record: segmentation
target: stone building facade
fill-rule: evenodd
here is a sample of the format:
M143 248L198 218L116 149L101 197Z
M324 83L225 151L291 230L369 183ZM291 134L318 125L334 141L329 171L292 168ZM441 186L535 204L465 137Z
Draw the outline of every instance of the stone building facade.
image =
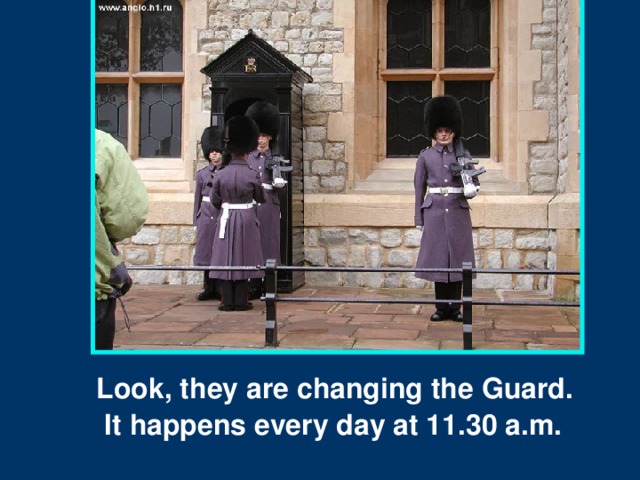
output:
M367 267L414 267L421 234L413 227L413 158L386 158L385 145L385 81L411 79L412 72L395 72L384 69L387 0L183 0L182 150L179 158L165 159L134 158L150 192L151 208L147 224L137 236L122 245L127 263L137 265L191 266L195 236L191 223L193 179L196 171L204 165L198 139L209 121L210 95L208 79L199 70L244 37L250 29L314 78L303 88L303 123L305 263L310 266ZM482 178L482 192L471 202L477 267L488 269L578 269L580 265L580 0L491 0L491 68L481 73L489 79L491 91L490 109L491 137L490 154L480 162L488 171ZM524 273L518 274L479 274L475 286L552 291L557 298L579 297L579 276L555 277ZM429 285L411 273L337 272L307 272L306 280L309 284L421 288ZM201 272L169 271L135 271L135 281L142 283L200 284ZM442 83L466 72L444 71L433 75L435 88L442 88ZM445 0L432 0L433 14L440 14Z

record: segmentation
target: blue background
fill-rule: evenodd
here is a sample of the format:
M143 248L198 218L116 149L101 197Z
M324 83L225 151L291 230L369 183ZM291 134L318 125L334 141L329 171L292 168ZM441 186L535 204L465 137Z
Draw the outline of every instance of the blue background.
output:
M637 245L626 214L636 218L634 197L626 201L632 176L627 174L627 143L635 138L636 89L623 52L635 43L634 28L624 22L635 17L629 8L606 10L596 2L587 0L584 10L583 148L581 161L584 174L584 298L586 350L584 355L140 355L103 356L90 354L91 253L90 248L90 116L92 112L90 61L90 6L40 7L22 35L4 31L4 63L12 68L2 81L5 93L4 159L5 281L3 370L3 470L16 472L3 478L37 478L59 474L64 478L204 478L260 476L266 478L381 478L388 477L573 478L588 474L607 474L608 478L620 478L633 467L638 426L635 391L638 364L636 342L638 314L631 299L636 289L633 274L618 269L632 269ZM294 396L284 401L248 401L237 398L230 407L214 401L171 402L97 400L97 377L104 377L106 383L145 381L152 376L170 386L175 397L178 379L194 377L206 382L285 382L291 385L317 376L326 381L419 381L427 386L434 377L472 383L478 392L472 400L434 400L425 395L419 407L396 400L369 407L361 401L298 401ZM104 437L104 416L106 412L126 417L133 412L142 417L244 418L249 429L244 437L195 437L183 443L151 437ZM349 413L362 418L388 419L380 441L327 434L321 443L305 437L255 437L249 427L256 418L328 418L333 422ZM493 414L502 422L508 418L551 418L562 435L533 437L427 435L425 418L435 413L463 419L468 413ZM512 382L564 380L572 400L488 401L479 396L479 385L490 375ZM394 437L389 429L394 418L420 417L419 437ZM22 18L26 13L3 6L7 18Z

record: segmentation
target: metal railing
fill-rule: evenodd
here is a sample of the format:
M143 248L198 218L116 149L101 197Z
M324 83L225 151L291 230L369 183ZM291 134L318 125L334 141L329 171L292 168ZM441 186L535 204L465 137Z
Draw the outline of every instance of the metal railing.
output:
M580 307L580 302L572 301L542 301L530 300L514 301L474 300L472 282L474 273L498 274L579 275L579 270L510 269L474 269L470 262L463 263L461 268L377 268L355 267L310 267L277 265L275 260L269 258L264 265L235 267L206 266L126 266L130 270L208 271L265 271L265 292L261 299L265 304L265 347L278 347L277 302L307 302L401 304L435 304L437 299L425 298L391 299L342 297L336 298L324 297L280 297L277 292L278 284L277 271L309 271L401 273L432 272L462 273L462 300L447 300L448 304L461 305L462 317L463 350L472 350L473 331L472 327L473 317L473 305L532 306Z

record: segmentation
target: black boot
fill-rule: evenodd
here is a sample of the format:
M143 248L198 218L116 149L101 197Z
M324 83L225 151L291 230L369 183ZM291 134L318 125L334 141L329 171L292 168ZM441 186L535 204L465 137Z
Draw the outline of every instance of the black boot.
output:
M208 300L219 299L220 296L217 290L217 283L216 279L209 278L209 272L205 270L204 275L204 290L200 293L196 295L197 300L202 301Z
M233 292L233 282L226 280L220 280L221 302L218 307L218 310L223 311L234 311L235 309L233 302L234 293Z
M255 300L260 298L264 292L263 283L263 278L253 278L249 280L249 300Z
M234 311L246 311L252 309L253 305L249 301L249 282L245 280L242 280L234 282Z

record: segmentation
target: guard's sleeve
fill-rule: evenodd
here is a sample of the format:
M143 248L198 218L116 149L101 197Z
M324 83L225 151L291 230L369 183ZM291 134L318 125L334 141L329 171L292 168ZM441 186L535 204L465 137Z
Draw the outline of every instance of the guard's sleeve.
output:
M417 159L414 177L415 205L414 226L423 226L423 222L421 209L427 189L427 178L428 178L425 161L421 152Z

